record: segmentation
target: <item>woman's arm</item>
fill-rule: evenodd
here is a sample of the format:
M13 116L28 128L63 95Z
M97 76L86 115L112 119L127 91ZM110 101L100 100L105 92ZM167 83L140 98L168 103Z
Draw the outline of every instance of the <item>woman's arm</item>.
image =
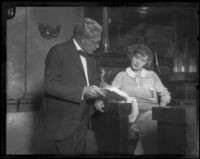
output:
M155 81L154 80L155 88L155 89L157 93L160 98L160 106L166 106L169 102L170 104L171 98L171 96L169 91L168 90L163 84L158 75L154 72L153 73L154 77Z

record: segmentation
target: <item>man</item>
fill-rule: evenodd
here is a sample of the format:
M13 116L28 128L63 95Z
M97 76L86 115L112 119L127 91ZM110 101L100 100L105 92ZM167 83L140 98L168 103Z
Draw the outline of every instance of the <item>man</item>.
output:
M99 97L104 96L97 84L96 62L92 58L87 56L91 54L99 47L99 43L101 40L102 27L95 21L89 18L85 18L76 25L74 29L73 38L66 42L53 46L50 50L46 58L45 65L45 103L43 108L44 118L44 124L46 133L45 135L46 141L44 146L47 151L42 153L63 154L86 154L86 149L88 130L90 112L93 107L90 106L100 102L94 102Z

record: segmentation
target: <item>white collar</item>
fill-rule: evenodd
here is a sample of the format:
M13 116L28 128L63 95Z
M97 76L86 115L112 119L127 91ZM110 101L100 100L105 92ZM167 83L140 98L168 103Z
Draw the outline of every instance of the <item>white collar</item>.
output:
M75 45L77 50L80 51L78 50L82 51L83 51L83 50L74 38L72 39Z
M129 66L126 70L126 72L127 72L129 76L134 77L136 76L136 73L133 71L132 70ZM143 68L140 73L141 77L146 77L147 73L147 70Z

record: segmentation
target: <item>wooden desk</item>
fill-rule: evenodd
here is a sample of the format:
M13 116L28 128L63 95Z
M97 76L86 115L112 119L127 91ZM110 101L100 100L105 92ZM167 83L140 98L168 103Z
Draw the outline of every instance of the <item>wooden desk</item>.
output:
M131 104L127 103L120 104L114 103L108 103L110 104L106 104L106 108L104 113L99 112L95 112L95 113L92 117L92 128L95 134L97 140L98 150L98 154L113 154L111 155L120 154L126 154L127 156L128 152L129 140L128 141L129 133L128 129L129 127L128 116L131 112Z
M188 107L175 106L171 107L156 107L152 109L152 114L153 120L157 120L158 125L157 129L158 135L158 148L159 154L172 155L197 155L197 147L198 143L197 134L197 112L194 106L192 107Z

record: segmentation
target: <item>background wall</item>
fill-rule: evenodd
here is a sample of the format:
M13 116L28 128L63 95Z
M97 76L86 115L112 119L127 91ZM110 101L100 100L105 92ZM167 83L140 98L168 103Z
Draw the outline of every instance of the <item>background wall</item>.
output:
M7 118L6 143L7 141L6 148L7 154L35 154L39 153L38 145L40 137L39 134L39 111L43 93L43 85L44 67L45 58L50 48L55 44L71 38L73 32L73 28L76 23L83 15L83 9L80 7L16 7L16 15L11 19L7 20ZM42 23L56 29L56 25L61 25L61 29L58 37L47 39L41 36L39 29L39 24ZM34 109L36 111L32 111L30 108Z
M7 71L7 77L8 82L7 85L7 89L8 97L14 99L18 99L24 96L38 96L43 90L43 81L44 65L45 57L49 50L53 45L62 41L67 40L72 36L73 27L77 21L81 16L82 11L80 7L17 7L15 17L7 21ZM41 37L39 29L39 23L47 24L54 28L58 25L61 25L60 35L56 38L46 39Z

